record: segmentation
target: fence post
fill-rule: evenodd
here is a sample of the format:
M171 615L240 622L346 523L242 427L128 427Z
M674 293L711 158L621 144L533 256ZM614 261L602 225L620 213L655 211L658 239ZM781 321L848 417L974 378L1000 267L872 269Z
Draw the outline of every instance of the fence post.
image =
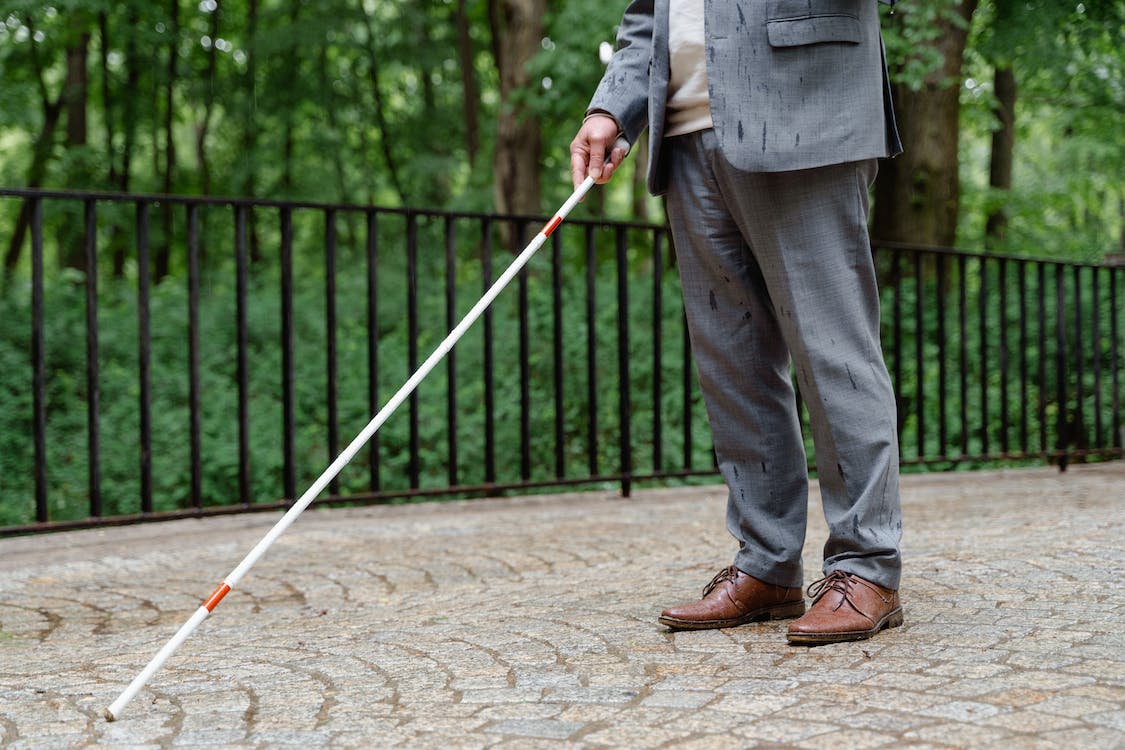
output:
M33 429L36 521L45 522L49 520L47 495L46 415L44 329L44 279L42 225L43 221L42 199L34 198L30 200L31 212L32 313L31 352L33 403Z
M149 202L141 201L136 205L138 264L137 269L138 345L139 373L140 453L141 510L143 514L151 514L153 510L151 451L152 439L151 421L150 296L150 273Z
M235 208L236 299L236 322L239 438L239 498L244 507L249 507L252 501L249 412L248 317L248 263L247 240L247 208L238 204Z
M102 515L100 463L100 399L98 354L99 348L97 318L97 292L98 288L97 265L97 226L96 203L91 199L86 199L84 208L85 232L86 277L85 282L87 414L87 425L88 445L87 449L89 508L90 516L96 518Z
M1064 278L1064 267L1056 264L1055 270L1056 304L1056 387L1057 418L1056 425L1056 445L1059 452L1059 472L1064 472L1067 467L1068 424L1065 380L1067 375L1066 362L1067 351Z
M295 384L294 361L294 312L293 289L293 230L291 208L281 208L279 219L280 225L280 275L281 293L280 307L282 403L283 459L282 479L283 495L287 501L294 502L297 498L295 446Z
M378 220L375 209L368 209L366 213L366 232L367 324L368 394L369 413L376 414L380 405L378 382L379 372L378 339ZM375 434L369 444L368 466L370 487L371 492L378 492L381 486L380 463L380 436Z
M336 287L337 236L336 213L335 209L329 209L324 212L324 254L325 286L326 397L327 415L327 459L330 463L339 453L338 405L337 332L338 327L337 316ZM328 486L328 491L331 496L339 496L339 478L333 478Z
M619 426L619 448L620 454L621 492L624 497L629 497L631 493L633 467L631 445L631 388L629 368L630 350L627 245L627 228L619 225L616 232L616 251L618 311L617 319L618 330Z
M188 290L188 331L189 427L191 490L191 504L197 511L202 509L202 461L200 393L199 310L200 291L199 248L199 226L198 205L189 204L187 216Z

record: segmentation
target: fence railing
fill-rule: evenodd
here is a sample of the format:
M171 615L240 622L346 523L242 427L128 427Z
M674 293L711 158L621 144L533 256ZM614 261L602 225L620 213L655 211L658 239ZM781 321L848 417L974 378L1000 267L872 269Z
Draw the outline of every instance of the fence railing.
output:
M0 534L280 508L299 495L440 340L541 225L540 218L294 202L0 189L0 228L9 261L0 300ZM634 483L717 475L687 340L669 236L663 226L571 219L553 234L549 244L330 488L319 504L398 501L427 496L472 496L576 485L617 487L627 495ZM896 245L875 248L883 295L884 347L899 401L900 443L904 465L947 467L1010 461L1068 461L1122 456L1123 269Z
M929 463L1047 459L1064 469L1069 461L1094 456L1121 456L1122 438L1122 309L1125 305L1125 268L1076 264L886 244L876 254L884 275L884 346L899 402L900 441L904 463Z

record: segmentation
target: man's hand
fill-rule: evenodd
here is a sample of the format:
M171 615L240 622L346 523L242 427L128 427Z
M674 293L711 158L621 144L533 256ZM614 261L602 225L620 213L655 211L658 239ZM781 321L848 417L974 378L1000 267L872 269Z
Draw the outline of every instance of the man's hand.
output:
M586 119L572 142L570 147L573 185L576 189L588 175L594 178L597 184L606 184L626 155L627 149L620 146L614 147L619 131L617 122L611 117L607 115L594 114Z

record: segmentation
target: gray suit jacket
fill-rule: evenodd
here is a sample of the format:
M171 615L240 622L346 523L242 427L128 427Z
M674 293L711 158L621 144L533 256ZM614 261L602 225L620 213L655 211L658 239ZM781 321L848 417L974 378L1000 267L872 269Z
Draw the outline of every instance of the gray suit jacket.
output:
M737 169L754 172L790 171L893 155L902 152L892 110L876 0L705 0L705 41L712 121L723 154ZM616 119L632 144L647 125L651 135L648 187L657 196L667 189L661 154L669 74L668 23L669 0L634 0L627 7L618 33L617 49L587 109L605 111Z

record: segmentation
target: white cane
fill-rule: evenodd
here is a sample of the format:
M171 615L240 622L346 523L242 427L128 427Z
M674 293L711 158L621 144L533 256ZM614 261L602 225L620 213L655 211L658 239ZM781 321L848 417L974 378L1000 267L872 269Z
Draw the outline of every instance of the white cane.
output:
M206 618L215 607L234 587L274 542L353 458L397 408L402 404L541 247L552 233L596 182L589 175L574 191L558 211L432 353L340 454L178 630L104 712L107 721L115 721L126 706L152 676ZM619 140L613 148L630 149L626 142Z

